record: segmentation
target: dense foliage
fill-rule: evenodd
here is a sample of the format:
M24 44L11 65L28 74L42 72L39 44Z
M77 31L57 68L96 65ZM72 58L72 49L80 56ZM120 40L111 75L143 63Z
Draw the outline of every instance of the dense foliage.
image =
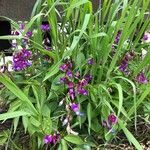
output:
M27 24L17 23L7 18L12 23L13 29L12 35L0 37L0 39L17 39L13 45L13 59L11 63L13 71L9 71L7 62L2 67L2 71L0 74L0 81L3 85L0 91L0 96L5 100L9 107L8 111L0 115L0 120L5 120L13 118L13 129L10 134L16 133L18 125L22 124L25 132L29 133L33 148L29 149L57 149L61 150L74 149L74 150L83 149L98 148L102 144L106 144L117 138L118 133L123 131L129 142L133 144L138 150L142 150L140 144L128 129L128 123L131 122L135 125L135 131L138 120L136 116L142 116L149 124L150 106L149 96L150 88L149 80L150 44L150 35L148 31L150 23L149 13L150 1L146 0L118 0L112 1L108 0L104 0L97 11L94 14L91 1L87 0L71 0L66 2L65 0L37 0L32 13L32 18ZM43 20L48 20L48 23L41 24Z

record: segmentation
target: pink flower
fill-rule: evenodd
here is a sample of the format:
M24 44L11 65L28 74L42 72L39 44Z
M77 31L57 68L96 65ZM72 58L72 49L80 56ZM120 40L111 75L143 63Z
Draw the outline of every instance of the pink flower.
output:
M44 138L44 143L47 144L48 144L52 143L53 139L53 136L51 135L46 135Z
M146 84L148 81L143 72L141 72L141 73L137 75L136 80L137 82L142 84Z
M60 139L60 134L58 133L54 133L53 135L49 134L51 135L46 135L44 138L44 143L47 144L56 144L56 141L57 143Z
M108 121L113 124L116 124L118 121L117 117L113 114L110 114L108 117Z

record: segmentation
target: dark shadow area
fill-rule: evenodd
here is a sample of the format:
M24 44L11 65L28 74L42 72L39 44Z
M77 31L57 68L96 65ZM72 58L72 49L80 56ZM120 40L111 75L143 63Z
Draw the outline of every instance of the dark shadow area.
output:
M11 25L9 21L0 21L0 36L12 35L11 34ZM8 40L6 40L0 39L0 49L1 53L2 51L6 53L6 55L11 55L11 53L6 51L7 50L11 48L11 42Z

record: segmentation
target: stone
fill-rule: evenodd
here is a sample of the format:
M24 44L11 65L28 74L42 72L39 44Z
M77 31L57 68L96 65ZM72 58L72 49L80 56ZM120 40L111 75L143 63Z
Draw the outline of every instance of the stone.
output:
M0 0L0 16L4 16L14 20L17 21L22 20L20 21L25 21L30 19L30 16L33 8L36 1L37 0Z

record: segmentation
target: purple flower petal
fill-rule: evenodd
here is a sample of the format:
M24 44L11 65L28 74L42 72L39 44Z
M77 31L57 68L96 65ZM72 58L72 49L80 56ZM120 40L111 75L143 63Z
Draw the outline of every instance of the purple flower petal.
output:
M123 60L120 65L119 68L120 71L125 72L128 66L128 62Z
M68 69L68 65L66 64L62 64L59 68L61 71L66 72Z
M114 114L110 114L108 117L108 121L113 124L116 124L118 120L116 116Z
M33 32L32 34L32 31L27 31L26 35L28 38L32 36Z
M72 78L73 76L73 74L71 70L68 70L66 74L68 77Z
M47 24L43 24L42 26L41 24L41 29L43 32L48 31L50 30L50 26Z
M77 112L79 111L79 104L73 103L71 103L70 106L72 110L72 111Z
M84 78L88 83L92 80L92 76L90 74L86 74L84 77Z
M22 50L18 52L13 55L13 67L15 71L18 71L23 70L28 67L32 65L32 63L29 59L31 58L32 53L29 51L25 49L22 49Z
M19 26L20 30L24 30L25 26L25 24L21 23Z
M88 95L88 91L82 88L78 89L78 94L85 95L85 96Z
M141 72L141 73L137 75L136 80L137 82L142 84L146 84L148 81L143 72Z
M51 135L46 135L44 138L44 142L45 144L49 144L53 142L53 136Z
M69 92L68 92L71 99L74 100L75 98L75 92L74 88L69 88Z
M93 58L89 58L88 60L88 64L91 65L93 65L94 61Z

